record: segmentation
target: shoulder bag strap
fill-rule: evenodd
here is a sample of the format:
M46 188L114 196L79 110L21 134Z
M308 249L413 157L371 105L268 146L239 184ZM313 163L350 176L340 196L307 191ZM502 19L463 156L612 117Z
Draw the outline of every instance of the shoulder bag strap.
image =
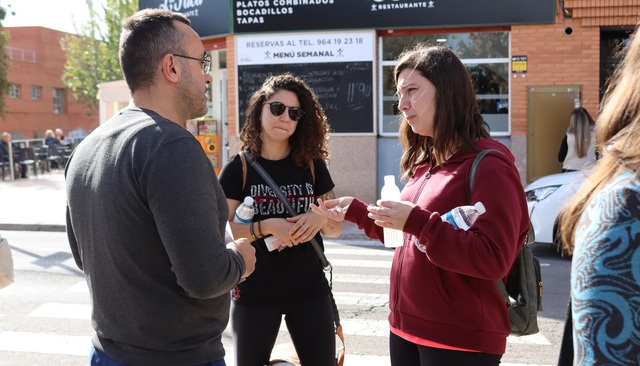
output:
M245 158L249 163L262 177L272 189L276 195L281 201L284 206L287 210L290 216L295 216L298 214L291 205L284 195L282 191L264 169L257 161L253 161L248 154L249 153L245 151L241 154L245 154ZM310 241L318 256L324 270L329 271L331 270L331 266L320 246L316 239L312 238Z
M242 190L244 193L245 184L246 186L247 172L247 164L244 152L243 152L239 154L240 160L241 158L242 168Z
M474 177L478 167L481 161L485 156L491 152L495 152L502 153L498 150L494 149L487 149L489 150L484 150L479 153L474 160L470 169L468 180L468 203L471 204L472 198L472 193L474 181ZM504 302L509 305L510 303L509 296L504 283L502 280L496 280L495 282L498 289L502 297Z

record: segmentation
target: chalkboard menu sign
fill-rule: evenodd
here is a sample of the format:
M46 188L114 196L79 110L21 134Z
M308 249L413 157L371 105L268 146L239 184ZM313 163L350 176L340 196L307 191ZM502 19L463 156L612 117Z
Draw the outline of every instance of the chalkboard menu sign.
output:
M373 95L372 62L345 62L338 63L285 64L271 65L247 65L238 67L238 103L240 127L243 123L249 100L254 92L260 88L267 76L290 72L303 79L317 94L319 102L324 110L333 133L373 133Z
M374 133L373 102L374 97L373 66L375 35L372 31L348 32L297 33L244 36L236 36L238 120L241 128L243 123L248 102L255 91L259 89L268 76L289 72L301 78L314 90L324 110L333 133L355 133L370 134Z

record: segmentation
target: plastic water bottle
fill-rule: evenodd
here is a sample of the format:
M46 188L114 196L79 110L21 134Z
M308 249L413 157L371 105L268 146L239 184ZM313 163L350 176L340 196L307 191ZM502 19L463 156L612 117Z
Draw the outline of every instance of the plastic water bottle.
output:
M477 202L475 205L471 206L472 205L459 206L446 213L442 216L442 220L451 224L457 228L460 228L464 230L468 230L478 217L486 212L485 206L481 202Z
M240 204L236 210L233 222L241 223L245 223L247 224L253 221L254 211L253 202L254 204L254 199L247 195L244 199L243 203Z
M381 191L381 199L383 200L400 201L400 191L395 182L395 176L391 175L385 175L384 178L384 185ZM385 247L389 247L393 248L403 246L403 231L389 228L384 228L384 243Z

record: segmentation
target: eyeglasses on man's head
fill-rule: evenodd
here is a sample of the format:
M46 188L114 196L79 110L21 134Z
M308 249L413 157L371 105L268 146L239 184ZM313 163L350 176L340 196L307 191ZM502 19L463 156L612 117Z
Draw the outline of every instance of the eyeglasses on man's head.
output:
M269 105L270 111L274 116L281 116L285 111L288 107L288 115L291 120L298 121L302 118L305 113L300 107L286 106L283 103L275 101L277 102L273 102L265 103Z
M202 68L205 74L209 73L211 65L211 57L208 55L206 55L201 58L196 58L184 55L172 53L173 56L179 57L187 59L200 61L201 63Z

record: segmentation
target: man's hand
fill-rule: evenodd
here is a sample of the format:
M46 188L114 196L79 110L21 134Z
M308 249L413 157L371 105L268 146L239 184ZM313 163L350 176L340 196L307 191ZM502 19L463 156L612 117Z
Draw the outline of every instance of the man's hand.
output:
M255 253L255 248L251 244L249 240L245 238L239 238L234 241L227 244L227 248L236 250L241 254L244 260L246 267L245 273L243 274L242 278L248 277L255 269L256 258Z

